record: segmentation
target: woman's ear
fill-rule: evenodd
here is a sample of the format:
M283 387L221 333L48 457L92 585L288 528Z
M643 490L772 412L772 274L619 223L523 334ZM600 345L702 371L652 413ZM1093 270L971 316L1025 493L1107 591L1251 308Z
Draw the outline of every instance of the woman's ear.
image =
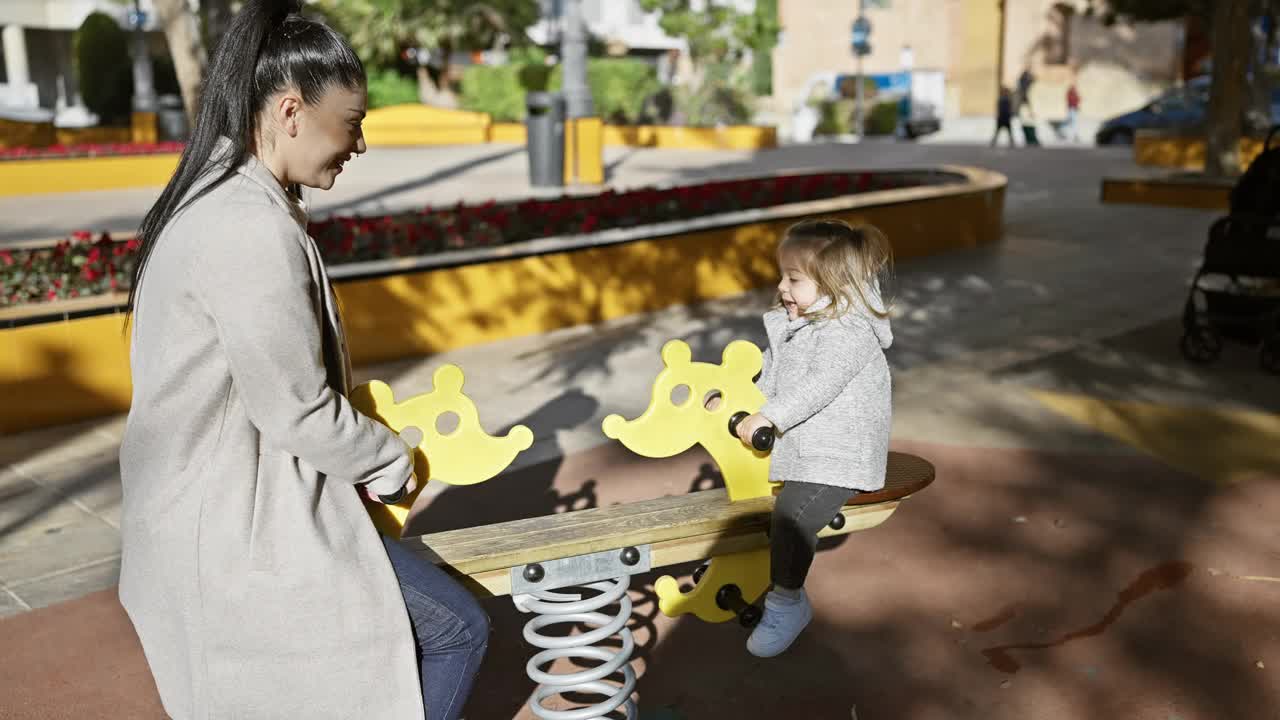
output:
M289 137L297 137L299 130L299 119L302 103L299 97L291 93L284 93L279 96L276 105L277 121L279 125Z

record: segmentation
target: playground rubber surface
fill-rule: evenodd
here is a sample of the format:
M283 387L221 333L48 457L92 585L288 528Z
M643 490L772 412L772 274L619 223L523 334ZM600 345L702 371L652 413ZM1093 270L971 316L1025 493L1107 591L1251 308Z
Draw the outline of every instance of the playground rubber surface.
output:
M788 652L767 661L745 651L746 631L735 623L707 624L688 617L668 618L657 613L651 582L663 573L687 579L693 565L665 568L632 581L641 715L647 718L849 718L1030 718L1244 719L1273 717L1280 704L1280 610L1280 580L1264 572L1276 566L1276 517L1280 512L1279 477L1257 477L1225 487L1139 454L1087 454L897 442L893 449L919 454L936 464L936 484L906 501L884 525L823 544L808 583L816 619ZM101 717L164 718L146 663L112 589L0 621L0 716L14 720ZM481 486L443 492L411 520L439 530L712 488L720 481L708 456L696 450L663 461L637 457L615 443L518 470ZM495 630L467 718L533 718L524 704L534 688L523 668L533 650L519 636L525 616L505 597L484 601Z

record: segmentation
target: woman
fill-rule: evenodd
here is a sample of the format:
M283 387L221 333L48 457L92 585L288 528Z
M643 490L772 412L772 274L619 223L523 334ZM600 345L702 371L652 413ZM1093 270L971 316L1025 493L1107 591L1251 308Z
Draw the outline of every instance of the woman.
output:
M349 366L336 302L319 253L308 235L298 186L330 189L346 161L365 150L361 127L366 105L365 72L346 41L331 29L296 15L296 2L249 0L228 28L210 66L193 136L174 175L138 231L143 246L131 293L133 400L120 456L124 490L120 598L137 631L166 710L173 718L424 718L458 718L486 648L489 621L472 596L443 572L376 533L356 491L391 502L414 487L410 449L394 432L356 412L348 402Z

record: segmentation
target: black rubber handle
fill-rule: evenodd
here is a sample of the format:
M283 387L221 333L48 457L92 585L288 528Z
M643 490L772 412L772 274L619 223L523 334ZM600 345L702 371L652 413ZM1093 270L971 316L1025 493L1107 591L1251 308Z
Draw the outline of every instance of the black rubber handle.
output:
M774 433L772 427L763 427L756 430L751 439L752 446L757 450L764 452L770 451L774 442ZM729 432L733 437L738 437L737 428L740 422L751 415L743 411L735 412L730 418L728 425Z
M387 495L378 495L378 500L384 504L391 505L399 503L407 496L408 484L404 485L399 490L394 493Z

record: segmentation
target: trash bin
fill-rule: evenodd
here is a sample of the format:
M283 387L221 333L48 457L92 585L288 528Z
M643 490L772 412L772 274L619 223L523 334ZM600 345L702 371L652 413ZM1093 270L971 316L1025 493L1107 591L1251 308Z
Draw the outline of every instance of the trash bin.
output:
M532 186L564 186L565 133L564 129L566 101L562 93L533 92L526 95L527 154L529 159L530 181Z
M158 98L157 121L158 129L161 140L168 141L186 141L188 134L187 117L180 97L175 95L164 95Z

